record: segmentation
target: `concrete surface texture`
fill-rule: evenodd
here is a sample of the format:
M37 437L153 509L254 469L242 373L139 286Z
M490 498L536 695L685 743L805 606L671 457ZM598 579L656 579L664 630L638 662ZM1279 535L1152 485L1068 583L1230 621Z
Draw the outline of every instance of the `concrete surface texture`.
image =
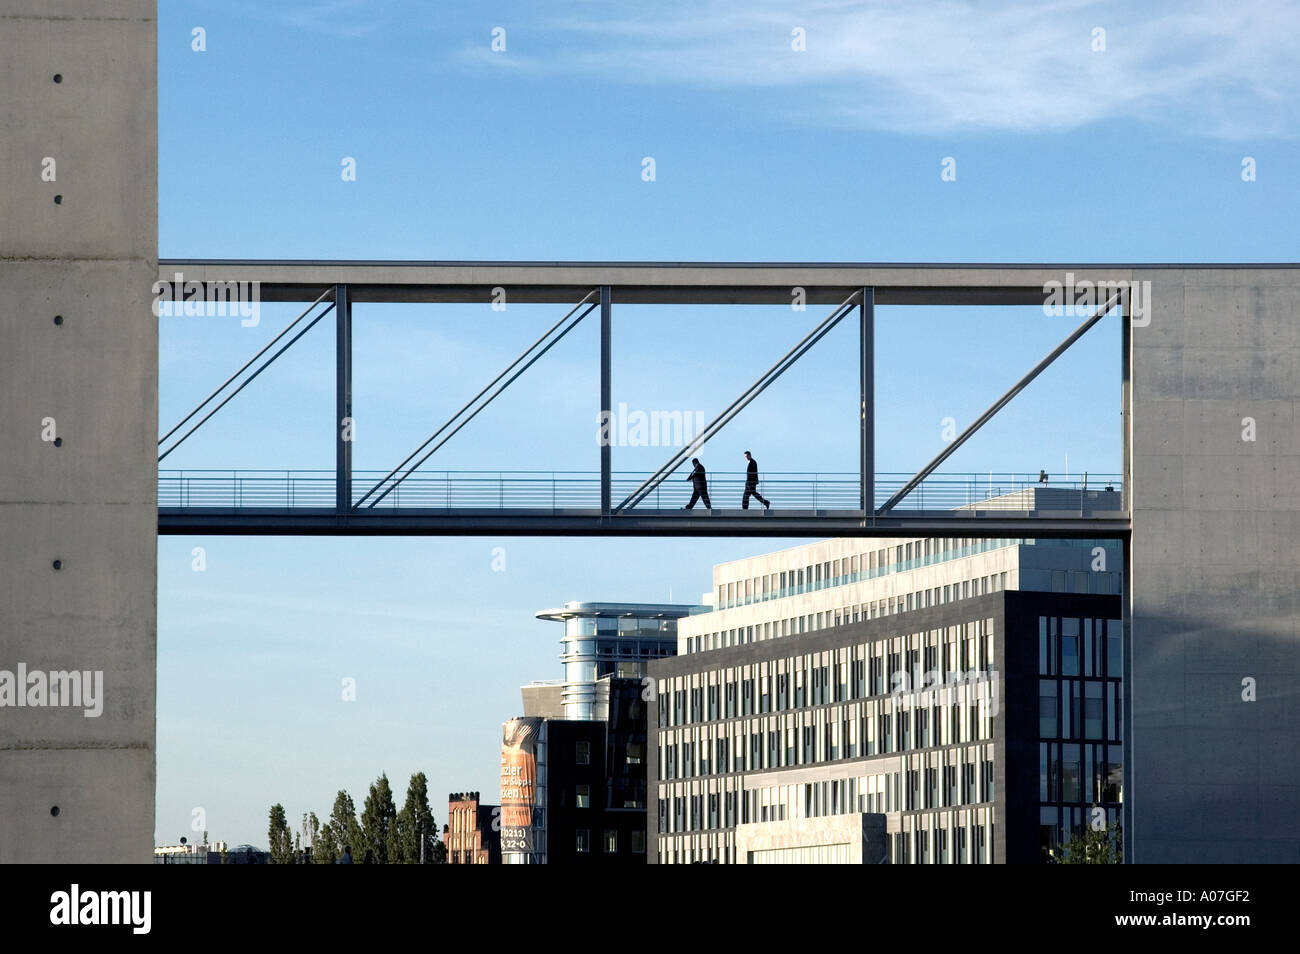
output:
M156 13L154 0L0 0L0 223L0 595L0 862L151 862L155 781L157 332L149 302L157 268ZM81 685L55 677L60 702L39 673L79 672Z
M1220 269L1188 268L1135 271L1134 279L1152 281L1150 324L1132 328L1132 503L1131 719L1127 733L1132 861L1143 862L1300 862L1300 518L1300 269Z

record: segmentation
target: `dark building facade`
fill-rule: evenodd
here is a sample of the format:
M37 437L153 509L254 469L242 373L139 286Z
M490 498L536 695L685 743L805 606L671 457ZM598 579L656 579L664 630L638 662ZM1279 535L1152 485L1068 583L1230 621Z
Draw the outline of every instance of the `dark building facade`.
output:
M1115 825L1122 807L1124 653L1120 596L1005 590L808 633L681 655L650 664L656 690L649 704L650 861L661 863L721 862L1037 863L1089 823Z
M503 753L502 801L512 800L503 813L503 860L507 863L590 864L643 864L647 858L647 780L646 771L647 725L646 687L640 679L603 678L595 681L594 719L574 720L552 719L513 720L507 724ZM526 738L526 751L521 755L520 737ZM532 802L520 813L532 790ZM516 731L520 723L526 723L525 732ZM530 815L531 825L522 824Z

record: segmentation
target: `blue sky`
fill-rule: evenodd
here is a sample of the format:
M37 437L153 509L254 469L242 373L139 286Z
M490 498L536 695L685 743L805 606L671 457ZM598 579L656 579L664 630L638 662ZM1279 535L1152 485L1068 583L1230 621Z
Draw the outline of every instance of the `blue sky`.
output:
M1286 3L1211 4L965 3L542 3L166 2L159 18L160 255L165 258L258 258L968 262L1296 262L1299 29ZM361 802L369 782L386 770L400 798L411 771L426 771L438 819L449 791L477 789L494 799L500 722L519 710L519 684L559 676L557 629L532 613L568 600L694 600L709 587L711 565L791 543L759 540L317 539L161 537L159 543L158 841L189 835L193 809L203 808L212 837L265 845L269 804L326 815L339 787ZM486 305L356 306L356 468L388 470L564 311L516 304L497 314ZM911 473L940 449L943 417L964 426L1074 326L1035 309L878 309L878 469ZM615 398L633 408L717 412L830 309L620 307L615 309ZM1107 318L944 466L954 471L1118 469L1118 325ZM596 324L582 325L429 463L441 469L595 470ZM165 463L168 468L331 468L332 333L327 319ZM704 449L711 470L737 469L747 446L769 471L844 471L855 465L853 328L847 321ZM219 318L161 318L161 428L175 422L297 313L291 306L264 306L259 327ZM616 448L615 469L652 471L668 453L660 448ZM341 679L357 679L357 702L340 701ZM957 181L940 180L944 157L956 159ZM356 182L341 179L343 157L356 159ZM505 28L506 50L491 51L493 28ZM1242 181L1242 158L1255 159L1256 181ZM493 547L505 548L505 572L492 571ZM196 546L206 549L206 571L190 569ZM655 158L656 181L641 178L645 156ZM193 28L205 30L206 51L192 50Z

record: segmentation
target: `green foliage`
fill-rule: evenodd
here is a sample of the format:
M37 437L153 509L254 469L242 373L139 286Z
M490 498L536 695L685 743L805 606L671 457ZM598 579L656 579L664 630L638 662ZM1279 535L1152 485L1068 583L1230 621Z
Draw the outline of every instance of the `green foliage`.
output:
M385 772L370 787L366 800L361 821L363 836L363 846L356 861L363 861L367 851L371 853L373 862L379 864L389 863L390 842L397 814L390 786ZM354 846L354 856L358 847Z
M312 859L314 862L315 850L320 838L320 821L314 812L304 813L301 831L302 846L304 850L310 849Z
M353 801L346 791L338 792L329 818L323 825L314 813L305 813L300 834L302 847L312 846L311 861L320 864L334 864L342 856L344 845L351 846L353 863L362 864L369 849L375 863L420 864L422 849L424 864L446 864L446 849L438 835L437 825L429 805L427 779L423 771L411 775L404 805L400 812L396 810L390 785L385 772L371 785L359 822ZM281 805L271 808L271 861L282 864L277 852L280 830L288 853L287 861L293 862L292 841Z
M1055 855L1053 860L1060 864L1123 864L1122 839L1122 828L1118 823L1108 829L1095 829L1087 825L1081 834L1075 833Z
M342 854L345 846L351 846L354 863L361 861L359 855L364 855L364 837L360 826L357 821L353 801L346 791L339 790L329 820L321 829L320 852L313 852L315 862L333 864Z
M268 836L269 840L269 861L273 864L291 864L293 860L292 840L283 806L277 803L271 807L270 812Z
M436 863L437 848L440 844L435 821L428 802L426 777L422 771L412 775L408 787L405 804L396 819L394 845L395 850L390 853L390 861L395 863L416 864L421 862L421 840L423 839L423 863Z
M313 845L312 858L313 863L320 864L334 864L341 853L341 846L335 833L332 821L320 827Z

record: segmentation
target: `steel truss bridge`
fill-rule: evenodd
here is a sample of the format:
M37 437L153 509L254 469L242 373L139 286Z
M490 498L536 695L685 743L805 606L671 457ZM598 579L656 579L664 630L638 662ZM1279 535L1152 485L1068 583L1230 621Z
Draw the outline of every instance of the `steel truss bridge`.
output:
M310 303L293 321L159 440L159 464L322 319L332 315L335 341L335 468L331 471L159 470L159 534L526 535L1127 537L1129 529L1129 322L1122 322L1120 361L1124 472L1041 484L1033 474L943 474L939 466L1108 312L1127 309L1127 296L1113 294L1033 368L1008 371L1008 390L915 474L877 474L874 469L874 311L876 304L948 305L1043 304L1045 282L1063 280L1063 266L943 266L907 265L160 261L161 283L249 283L261 301ZM613 314L617 304L790 304L797 288L808 306L833 306L819 317L813 307L805 335L654 473L614 472L610 444L594 446L591 472L452 472L424 467L430 458L587 316L598 312L600 343L597 375L601 408L613 408ZM561 317L391 471L354 471L347 422L352 421L352 305L357 302L487 303L504 290L510 302L555 304ZM682 511L688 496L682 465L833 328L852 315L859 326L859 471L849 474L765 474L760 490L775 506L740 509L743 474L710 473L711 510ZM1128 269L1097 266L1093 275L1074 267L1075 280L1122 281Z

